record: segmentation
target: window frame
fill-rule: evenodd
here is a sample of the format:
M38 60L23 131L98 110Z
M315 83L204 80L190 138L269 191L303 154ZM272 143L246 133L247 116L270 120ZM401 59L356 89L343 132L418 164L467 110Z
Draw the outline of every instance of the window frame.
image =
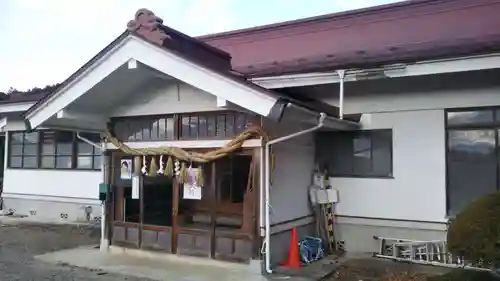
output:
M103 160L103 156L101 150L94 146L78 138L75 133L74 140L73 149L74 165L75 169L80 170L101 170L101 165ZM82 158L80 157L90 158L92 163L91 168L83 168L79 167L79 158ZM80 153L79 148L79 144L83 143L92 147L92 153L90 154L86 154ZM101 140L100 136L96 134L96 136L87 136L83 135L82 137L89 139L89 140L95 137L99 136L99 143ZM95 165L96 163L96 159L99 158L99 164Z
M363 130L349 131L327 132L333 135L345 135L349 136L348 138L352 143L358 136L368 136L370 141L369 143L370 149L369 148L370 158L370 173L354 172L355 167L352 160L356 157L354 155L356 151L353 144L352 150L350 154L351 159L350 160L352 167L351 172L340 173L333 171L331 167L327 167L328 175L329 177L340 178L362 178L385 179L393 179L394 177L393 165L394 149L393 145L394 139L393 128L386 128L384 129ZM377 133L386 133L390 135L389 154L389 161L388 165L389 169L389 174L375 173L373 172L374 160L373 156L375 147L373 143L374 135ZM316 162L318 162L318 156L316 151ZM321 169L325 168L320 166L319 168ZM320 163L318 164L322 165L325 163ZM316 147L318 144L316 141Z
M15 169L36 169L37 166L38 168L39 158L39 145L38 140L40 139L39 132L38 134L36 143L29 145L33 145L36 147L36 151L34 155L25 155L24 151L25 147L25 137L28 132L24 131L10 131L12 132L7 132L8 144L8 156L7 167L9 168L11 167L12 157L18 157L21 159L20 166L18 167L12 167ZM24 167L24 161L25 157L35 157L36 167ZM21 143L13 143L12 140L12 135L15 134L19 134L20 132L22 140ZM21 153L19 154L12 155L12 146L15 145L20 145L21 147Z
M92 156L92 168L79 168L77 163L79 154L78 153L78 143L82 141L76 137L76 132L55 130L37 130L37 137L35 145L37 150L35 155L36 161L35 167L23 167L24 155L24 151L19 154L13 154L12 145L21 145L21 149L24 149L24 137L29 132L20 130L6 132L6 137L8 142L7 151L7 169L43 170L56 170L79 171L100 171L102 167L96 167L95 162L95 157L102 157L100 153L96 154L96 149L94 148ZM60 156L57 152L57 137L52 144L53 153L44 153L42 149L44 145L50 143L43 143L44 137L43 139L44 134L49 132L55 135L59 133L71 133L71 153L66 153ZM57 167L57 157L71 157L71 167L67 168ZM53 157L53 165L50 167L42 167L42 157ZM13 134L21 134L23 138L22 144L17 144L13 143ZM21 157L21 166L12 166L12 157Z
M238 161L249 161L248 169L251 170L254 160L252 154L241 153L237 153L224 158L218 160L214 162L216 171L216 196L217 203L236 204L242 204L244 201L244 199L247 189L249 177L248 175L249 171L242 171L246 178L245 183L246 184L236 187L234 174L235 174L237 169L236 166L236 158L240 157L247 159ZM224 180L228 180L226 179L229 178L228 187L227 185L228 190L224 190ZM240 190L241 194L241 198L236 196L237 192L236 188L243 188ZM229 192L226 195L224 191Z
M449 141L450 141L449 132L455 131L490 130L494 131L495 137L495 141L496 169L497 173L496 178L496 190L500 191L500 162L499 164L500 156L500 107L496 106L487 106L483 107L452 108L444 109L444 122L445 140L444 144L445 154L445 172L446 182L445 186L446 200L446 217L453 217L457 214L451 210L450 195L450 170L449 172L451 162L450 158ZM449 120L448 117L449 113L473 112L476 111L492 111L492 122L479 122L455 124L449 124Z
M205 140L218 140L231 139L246 129L251 122L260 122L257 115L236 111L220 111L197 112L187 113L156 115L150 115L127 117L115 117L111 119L111 126L116 137L122 141L127 142L143 142L166 141ZM161 119L165 119L165 128L158 128L158 131L164 130L164 137L152 138L151 135L152 124ZM140 123L141 121L147 123L151 123L149 127L144 126L134 129L130 128L131 122L135 122ZM218 127L219 118L223 117L224 121L223 127ZM232 129L228 131L228 120L232 120ZM144 138L144 130L149 130L149 138ZM133 131L140 132L140 137L132 136ZM172 120L170 126L173 129L167 130L169 122L166 120ZM243 127L237 126L239 121L244 121ZM208 129L213 125L213 135ZM218 135L218 128L224 129ZM200 131L200 123L204 124ZM188 120L188 122L183 124L183 120ZM128 124L126 130L124 124ZM117 125L121 127L117 129ZM195 133L193 128L196 128ZM196 126L190 126L196 124Z

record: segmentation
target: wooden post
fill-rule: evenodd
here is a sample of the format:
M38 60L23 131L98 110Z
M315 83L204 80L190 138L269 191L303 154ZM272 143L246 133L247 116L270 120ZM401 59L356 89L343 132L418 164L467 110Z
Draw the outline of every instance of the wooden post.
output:
M142 156L135 156L134 159L134 166L133 177L137 177L138 179L139 187L138 185L139 191L139 223L138 236L137 247L140 248L142 243L142 237L143 215L144 206L143 201L143 182L141 170L142 166Z

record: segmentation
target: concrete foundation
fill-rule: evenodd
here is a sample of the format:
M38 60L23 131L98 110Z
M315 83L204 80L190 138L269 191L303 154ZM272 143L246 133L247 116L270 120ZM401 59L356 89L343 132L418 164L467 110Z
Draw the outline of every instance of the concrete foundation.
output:
M125 255L136 258L143 258L167 262L179 262L185 264L191 264L194 266L210 266L217 267L245 272L252 274L261 274L260 261L252 261L249 263L237 263L221 261L208 258L192 257L151 251L139 249L133 249L124 247L120 247L111 245L106 253L120 255Z
M380 246L379 241L374 239L374 236L390 238L417 240L446 240L446 233L447 223L423 222L373 219L369 218L358 218L338 217L335 229L336 240L341 243L347 252L356 253L369 253L378 252Z
M12 212L18 216L25 216L31 220L33 220L48 223L99 223L101 219L101 209L99 200L95 200L56 198L48 198L40 197L39 199L35 198L23 198L5 197L3 200L3 206L4 212Z
M236 280L245 281L251 281L266 280L262 275L249 272L241 268L239 264L217 262L207 259L187 257L181 257L174 255L163 255L159 260L154 253L143 251L137 251L140 256L136 256L133 252L125 251L121 248L110 247L110 253L103 253L96 249L84 248L59 251L35 257L38 259L47 262L59 264L66 264L83 268L95 269L107 272L158 280L213 281L211 280L230 281Z
M392 238L418 240L446 240L446 234L447 224L436 222L424 222L382 219L337 216L335 224L335 237L338 247L351 254L363 254L367 253L371 254L379 251L380 244L379 240L374 239L374 236ZM274 269L283 261L287 258L291 235L291 225L285 225L281 229L276 229L281 226L276 226L272 228L277 230L271 236L271 264ZM313 217L294 222L299 240L305 236L317 236Z

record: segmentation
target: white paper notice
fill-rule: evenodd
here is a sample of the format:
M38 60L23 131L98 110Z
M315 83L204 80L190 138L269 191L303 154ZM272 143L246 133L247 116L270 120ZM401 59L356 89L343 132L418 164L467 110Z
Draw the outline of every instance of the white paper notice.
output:
M201 187L196 185L196 178L197 170L199 170L195 168L191 168L188 172L188 178L187 183L184 183L183 188L183 199L200 200L202 199L202 189Z
M139 194L140 182L140 178L137 176L133 176L132 179L132 193L131 195L132 199L139 199Z
M200 200L202 199L202 188L201 188L197 186L188 184L184 184L183 191L183 199Z

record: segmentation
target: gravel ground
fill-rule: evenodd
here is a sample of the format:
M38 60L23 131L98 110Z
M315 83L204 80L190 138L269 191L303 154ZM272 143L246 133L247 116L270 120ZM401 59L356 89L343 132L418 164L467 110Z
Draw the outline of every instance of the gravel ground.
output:
M60 281L79 280L94 280L109 281L128 280L132 281L145 280L132 277L120 276L98 271L93 271L66 266L59 266L45 263L35 260L34 256L53 251L71 248L86 245L97 245L99 241L100 230L83 227L56 225L58 226L36 225L20 225L12 226L0 225L0 281L23 280L23 281L40 280L56 280Z
M440 275L449 272L449 268L419 265L372 258L364 258L360 259L355 259L344 262L337 271L324 281L327 281L393 281L427 281L427 277Z

